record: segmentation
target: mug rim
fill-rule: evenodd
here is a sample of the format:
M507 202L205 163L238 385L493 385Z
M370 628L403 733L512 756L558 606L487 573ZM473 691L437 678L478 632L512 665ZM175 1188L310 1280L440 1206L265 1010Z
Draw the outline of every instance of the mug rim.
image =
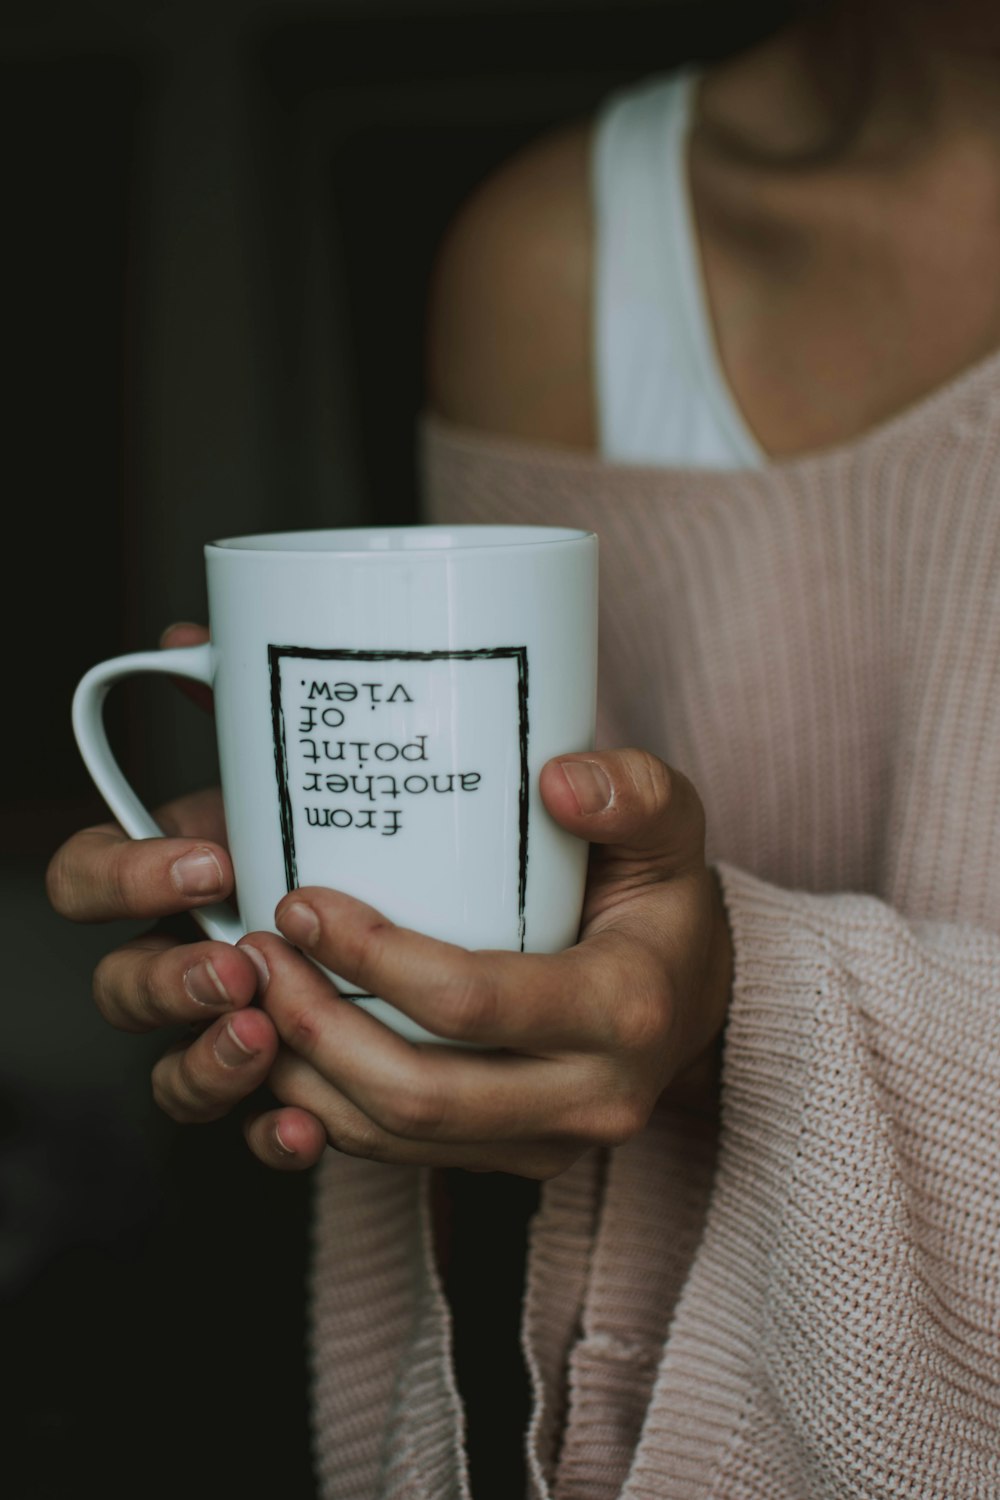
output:
M502 551L576 544L597 539L597 533L591 530L541 525L467 524L445 525L425 525L330 528L258 533L218 539L205 544L205 555L300 558L337 557L376 559L392 555L398 558L437 558L474 553L493 554ZM387 539L380 545L322 545L320 539L353 539ZM295 545L309 538L313 545ZM405 538L416 538L415 543L407 545Z

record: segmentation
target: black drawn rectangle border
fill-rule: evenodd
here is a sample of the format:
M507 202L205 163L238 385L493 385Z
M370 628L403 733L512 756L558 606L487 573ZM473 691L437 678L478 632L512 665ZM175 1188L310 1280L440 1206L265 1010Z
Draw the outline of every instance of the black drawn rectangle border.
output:
M269 645L268 650L274 754L279 803L279 811L287 891L298 887L291 799L288 781L288 758L281 695L280 662L286 657L317 661L361 661L372 662L511 659L516 662L519 729L520 775L518 806L519 828L518 877L518 926L520 951L524 952L526 919L526 891L528 856L528 803L529 799L528 748L529 737L527 648L523 646L500 647L447 651L380 650L376 651ZM355 999L374 998L353 991L347 998Z

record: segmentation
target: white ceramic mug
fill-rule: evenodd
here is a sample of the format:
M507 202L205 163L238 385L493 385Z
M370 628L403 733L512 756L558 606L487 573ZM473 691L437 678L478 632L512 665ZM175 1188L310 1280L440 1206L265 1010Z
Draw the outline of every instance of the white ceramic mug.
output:
M114 681L140 671L186 677L213 687L224 806L240 915L221 905L193 912L208 936L234 943L246 930L272 929L277 902L296 886L324 885L366 900L394 922L467 947L557 952L576 940L586 876L587 845L559 828L540 802L538 774L549 757L593 747L596 701L597 539L594 533L536 526L460 526L356 529L249 536L206 545L211 644L128 655L96 666L82 678L73 702L73 726L87 769L126 832L142 839L162 832L127 783L109 748L102 719L103 698ZM427 1041L430 1035L383 1000L340 983L340 989L406 1036Z

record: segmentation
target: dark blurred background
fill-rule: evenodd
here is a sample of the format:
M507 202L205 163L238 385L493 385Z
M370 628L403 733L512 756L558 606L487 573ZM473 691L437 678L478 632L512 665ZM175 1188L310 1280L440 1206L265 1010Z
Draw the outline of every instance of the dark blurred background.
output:
M149 1069L166 1039L122 1037L105 1028L90 1005L90 969L122 931L72 928L47 912L41 884L49 854L73 828L106 816L80 767L68 726L73 684L93 661L152 644L170 620L204 617L201 545L216 535L415 518L414 423L420 407L423 295L435 247L457 204L498 162L551 125L586 114L616 85L686 60L719 56L770 30L791 5L703 0L328 0L306 5L267 0L39 0L20 6L0 10L7 382L5 458L8 701L0 872L8 958L0 1052L0 1344L4 1381L0 1489L9 1500L72 1496L91 1486L104 1497L310 1496L304 1340L309 1181L257 1167L233 1123L182 1132L157 1115L149 1098ZM214 773L211 724L166 684L122 687L109 703L113 738L134 782L150 801L202 784Z

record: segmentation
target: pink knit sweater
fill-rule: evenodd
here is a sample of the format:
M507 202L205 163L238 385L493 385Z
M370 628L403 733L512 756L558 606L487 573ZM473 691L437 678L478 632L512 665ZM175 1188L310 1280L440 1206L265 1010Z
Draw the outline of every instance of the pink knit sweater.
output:
M601 534L603 743L644 746L685 771L702 793L735 939L736 971L718 1122L660 1108L640 1137L612 1152L591 1152L545 1189L531 1232L523 1332L535 1403L526 1445L531 1500L809 1500L813 1497L1000 1497L1000 358L994 359L852 446L745 474L632 469L429 424L425 432L426 495L432 519L591 526ZM433 1261L426 1174L326 1154L319 1185L313 1288L316 1444L323 1495L333 1500L446 1500L467 1495L462 1415L449 1358L449 1314Z

